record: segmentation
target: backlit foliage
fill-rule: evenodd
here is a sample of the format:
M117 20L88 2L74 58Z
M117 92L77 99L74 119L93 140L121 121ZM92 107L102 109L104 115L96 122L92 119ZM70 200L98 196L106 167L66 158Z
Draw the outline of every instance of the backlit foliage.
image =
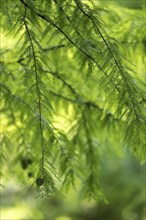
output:
M144 33L144 10L137 10L136 16L129 10L121 9L121 13L117 13L95 1L71 0L35 0L13 0L2 0L1 11L2 44L1 53L1 119L2 123L1 138L2 145L1 150L1 173L4 179L10 175L14 175L25 184L35 184L41 195L45 194L50 195L55 194L60 195L61 189L72 186L78 191L78 185L82 196L97 199L104 199L103 192L100 180L100 164L104 150L112 147L117 153L121 147L125 147L136 155L142 163L145 159L145 136L146 132L145 121L145 106L146 100L144 74L144 66L146 37Z

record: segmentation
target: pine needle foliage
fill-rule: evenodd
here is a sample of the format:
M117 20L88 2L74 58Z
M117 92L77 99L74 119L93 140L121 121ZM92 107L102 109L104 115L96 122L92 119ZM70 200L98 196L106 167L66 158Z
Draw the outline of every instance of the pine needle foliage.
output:
M40 195L60 194L64 188L74 187L78 191L78 185L83 198L105 199L100 178L102 156L106 149L111 148L118 152L121 147L125 147L136 155L141 162L145 161L146 152L145 147L146 141L145 110L146 96L144 74L144 62L146 37L144 33L143 11L137 11L136 18L129 10L121 12L128 15L123 18L110 9L97 3L97 1L69 0L44 0L40 1L24 0L3 0L1 6L1 24L2 34L7 41L7 44L2 45L1 54L1 119L2 123L1 140L1 175L5 178L10 174L14 175L25 184L28 182L36 185ZM132 55L135 50L135 60Z

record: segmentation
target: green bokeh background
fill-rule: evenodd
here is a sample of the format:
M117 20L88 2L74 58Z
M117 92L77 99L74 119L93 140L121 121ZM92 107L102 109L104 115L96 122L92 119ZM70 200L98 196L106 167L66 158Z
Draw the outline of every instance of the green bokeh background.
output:
M129 8L134 9L139 9L145 6L146 2L146 1L142 0L116 0L112 1L108 0L100 0L100 2L105 4L108 5L116 5Z
M6 184L4 189L1 189L1 219L4 220L48 220L146 220L145 211L145 192L145 173L146 169L145 165L140 165L136 158L135 159L132 155L128 155L128 152L124 151L125 152L119 152L120 156L116 155L110 156L105 156L102 162L102 170L103 170L101 178L103 187L108 203L98 201L80 200L78 192L78 182L76 185L76 192L73 188L68 191L65 191L65 197L59 199L55 197L49 198L46 197L42 198L37 198L37 193L33 187L28 184L28 188L24 188L14 179Z

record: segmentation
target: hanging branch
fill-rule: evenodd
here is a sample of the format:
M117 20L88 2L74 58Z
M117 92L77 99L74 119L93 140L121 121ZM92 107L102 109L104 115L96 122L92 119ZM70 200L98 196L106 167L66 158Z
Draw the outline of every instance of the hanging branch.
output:
M32 54L33 58L34 66L35 77L36 85L38 100L38 104L39 118L40 135L41 137L42 154L41 163L41 168L43 180L44 180L44 153L45 155L44 144L43 130L42 121L42 116L41 99L41 94L39 86L38 72L37 68L37 64L35 52L33 41L28 27L27 25L26 18L26 5L24 5L25 10L23 19L24 25L29 39L31 50L32 48Z
M99 170L100 164L98 156L99 146L95 145L93 142L91 132L91 127L89 123L89 119L87 120L86 112L90 110L86 105L82 114L82 118L84 126L84 132L86 141L85 145L86 157L86 162L87 166L86 171L85 177L86 175L85 181L83 185L82 191L84 192L85 190L85 194L87 194L89 198L94 198L96 199L103 198L102 188L101 188L99 180L99 175L100 171Z
M54 23L52 19L47 16L44 15L38 12L36 12L36 15L50 24L54 27L62 34L63 34L66 39L75 47L94 63L95 63L95 64L100 71L108 78L108 76L107 72L103 70L103 69L100 65L90 53L81 47L75 42L74 42L68 34L55 23ZM116 84L115 83L112 79L109 79L114 86L118 92L119 94L120 92L120 91ZM31 10L29 6L24 0L20 0L21 3L25 5L25 6ZM79 35L79 32L78 33Z
M119 71L121 74L125 82L125 84L127 88L128 94L129 92L129 96L131 100L131 101L134 111L137 121L139 121L139 118L137 113L136 108L134 104L134 101L131 95L129 86L126 79L125 72L121 68L116 57L108 43L104 37L102 33L98 27L97 26L95 22L92 17L93 16L88 15L81 6L81 4L79 0L74 0L76 4L80 10L93 24L100 36L107 48L110 53L113 60L116 66L118 67ZM133 86L132 87L133 91L135 90Z

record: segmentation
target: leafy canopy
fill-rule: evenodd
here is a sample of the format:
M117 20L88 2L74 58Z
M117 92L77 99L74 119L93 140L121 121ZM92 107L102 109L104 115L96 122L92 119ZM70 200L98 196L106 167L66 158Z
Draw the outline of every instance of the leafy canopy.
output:
M5 178L10 174L14 175L25 184L28 182L36 185L41 195L60 194L60 190L71 185L77 190L79 186L82 196L97 199L104 199L102 187L100 181L102 154L115 152L119 153L121 147L125 147L133 152L143 163L145 159L145 136L146 132L145 121L145 106L146 100L144 76L144 61L146 36L144 36L144 10L131 11L123 8L119 14L106 7L101 5L96 1L72 0L43 0L39 1L27 0L2 0L1 11L2 44L1 53L1 119L2 123L1 140L2 144L1 153L1 175Z

